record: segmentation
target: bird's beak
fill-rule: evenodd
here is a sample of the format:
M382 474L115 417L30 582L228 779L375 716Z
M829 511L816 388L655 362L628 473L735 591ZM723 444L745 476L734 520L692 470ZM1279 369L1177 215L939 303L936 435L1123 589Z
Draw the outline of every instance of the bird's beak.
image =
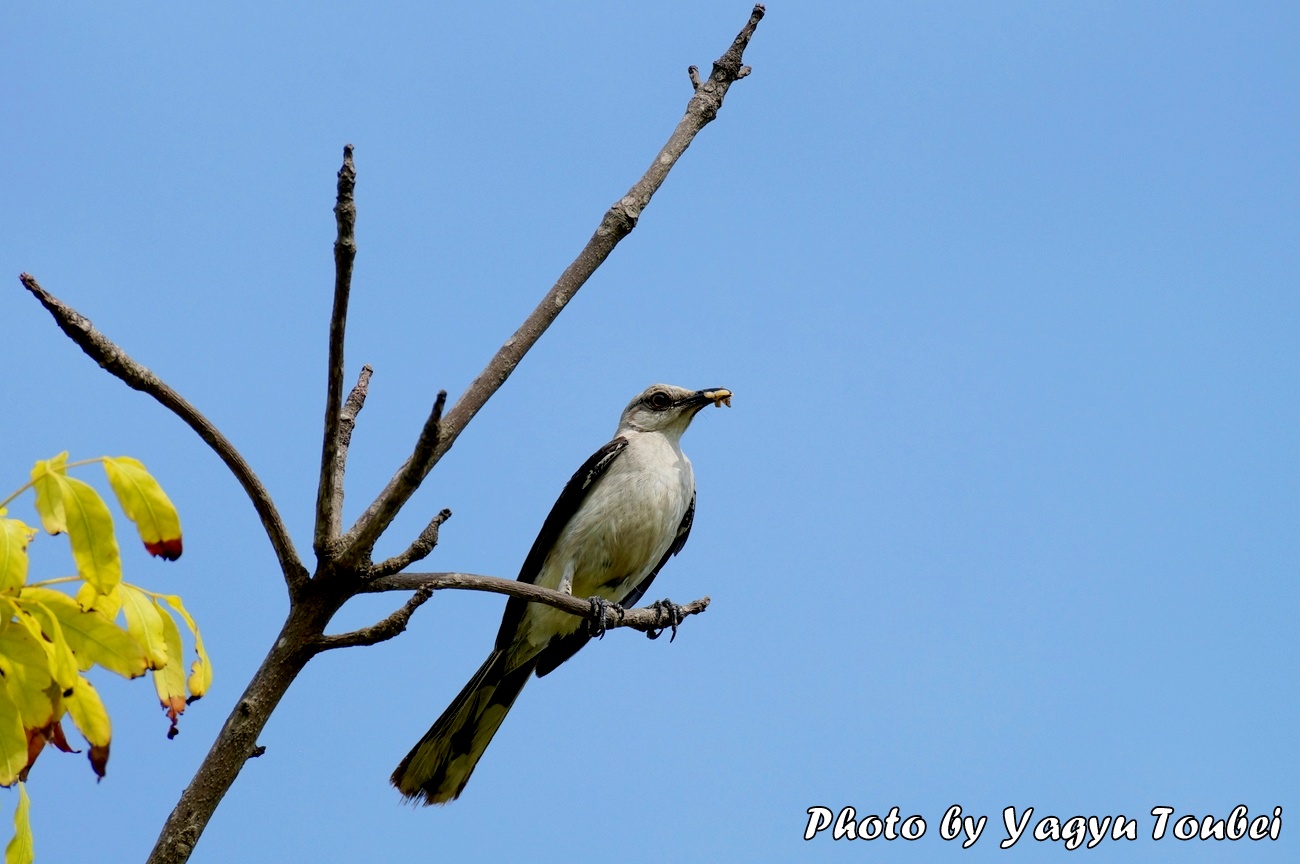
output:
M684 400L687 405L696 407L697 410L711 403L715 405L730 407L732 392L724 388L711 388L697 391Z

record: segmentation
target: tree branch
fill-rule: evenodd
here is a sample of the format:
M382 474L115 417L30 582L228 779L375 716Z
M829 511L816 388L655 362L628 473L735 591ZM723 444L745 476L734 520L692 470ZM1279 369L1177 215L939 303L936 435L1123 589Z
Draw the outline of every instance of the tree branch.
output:
M320 475L317 500L314 548L318 558L322 555L328 542L339 535L343 494L342 482L345 454L340 452L342 386L344 370L344 340L353 265L357 249L354 234L356 211L353 195L356 179L352 145L345 145L342 166L338 173L336 208L337 237L334 249L336 274L333 307L329 329L326 403Z
M443 421L438 442L425 473L447 452L470 421L511 374L522 359L597 268L608 258L617 244L631 232L656 191L699 131L716 117L731 84L750 73L750 68L742 65L743 53L765 12L765 6L756 3L749 19L728 49L714 64L709 80L698 83L698 71L691 76L694 90L683 117L646 172L606 213L592 237L514 334L507 340L452 407ZM358 522L369 521L382 502L389 498L399 478L395 477Z
M135 361L114 343L93 327L91 321L43 289L34 277L24 273L19 277L25 288L39 300L66 335L103 368L132 388L150 395L192 428L217 454L242 486L252 502L273 547L291 594L298 592L307 581L307 572L298 557L286 528L267 490L236 448L195 408L147 368Z
M421 588L400 608L381 621L368 627L342 634L320 636L315 643L318 651L323 651L341 648L372 645L394 638L405 630L413 612L430 599L433 593L433 588Z
M340 414L339 429L339 450L336 466L339 479L337 485L340 490L347 452L358 415L363 406L368 393L368 385L373 372L372 367L367 364L362 367L357 381L344 404ZM340 503L343 498L340 493Z
M424 559L437 544L440 526L452 516L452 510L443 508L429 523L407 550L374 566L370 572L369 578L377 578L397 573L414 563Z
M439 572L434 573L401 573L372 580L362 589L363 593L409 590L430 590L457 589L482 591L502 594L544 604L585 619L591 615L590 600L528 583L504 578L457 572ZM628 627L644 632L660 630L671 625L670 617L662 608L640 607L624 610L624 615L607 621L606 628ZM704 597L678 607L683 617L701 613L710 606L710 598Z

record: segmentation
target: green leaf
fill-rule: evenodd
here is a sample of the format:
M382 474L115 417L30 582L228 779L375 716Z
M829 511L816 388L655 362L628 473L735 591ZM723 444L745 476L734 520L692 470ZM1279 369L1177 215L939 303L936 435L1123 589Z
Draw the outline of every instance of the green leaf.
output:
M70 689L77 677L76 659L73 655L58 620L50 610L35 600L29 599L12 604L19 613L18 621L36 637L50 658L49 670L54 680L61 689Z
M55 478L64 473L69 452L65 451L49 460L38 460L32 470L31 477L36 496L36 507L44 528L49 534L58 534L67 532L67 524L61 489Z
M121 584L106 594L102 594L92 585L84 582L74 596L79 607L85 611L97 611L111 621L115 619L122 606L122 598L120 592Z
M176 509L161 487L140 462L130 457L103 457L103 463L111 486L123 511L135 525L149 554L173 561L181 556L182 548L180 521Z
M4 509L0 508L0 592L22 586L25 582L28 566L27 546L37 533L35 529L16 519L2 518Z
M21 722L18 706L10 694L7 682L0 682L0 786L10 786L19 779L19 773L27 766L27 738Z
M167 654L174 660L152 674L157 694L171 724L168 734L169 740L177 734L177 721L180 714L184 712L186 704L186 680L183 665L181 634L172 616L161 605L156 605L165 638Z
M139 589L124 582L118 589L125 615L127 633L144 649L150 669L157 670L169 665L169 652L164 629L163 614L155 601ZM177 654L178 666L181 658Z
M79 575L103 594L108 594L121 580L122 573L119 549L114 531L111 514L103 500L93 487L78 479L52 473L55 483L59 488L66 517L66 527Z
M91 746L89 757L96 775L100 778L104 777L111 736L111 723L107 712L96 690L85 677L79 677L72 690L72 694L65 699L66 705L75 725Z
M50 670L51 659L38 638L24 627L10 627L0 634L0 671L3 675L11 697L18 708L24 730L42 729L55 719L53 706L48 691L52 681Z
M127 632L111 622L99 612L82 610L75 600L61 592L46 588L25 587L19 597L19 601L34 600L48 609L57 619L68 644L76 658L78 668L83 671L95 664L128 678L138 677L148 669L148 662L143 648Z
M5 855L5 864L31 864L34 860L34 841L30 824L30 801L25 788L25 783L19 782L19 800L14 817L15 835L6 846Z
M191 673L187 682L191 702L200 699L210 688L213 677L210 659L205 649L199 629L194 620L185 608L180 597L176 595L166 595L162 598L182 616L194 638L196 651L198 658L191 666Z

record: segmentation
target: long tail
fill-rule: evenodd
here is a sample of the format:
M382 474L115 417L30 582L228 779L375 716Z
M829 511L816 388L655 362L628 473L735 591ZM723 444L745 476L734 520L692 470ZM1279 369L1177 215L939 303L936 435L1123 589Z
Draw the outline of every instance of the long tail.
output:
M414 748L404 757L389 780L408 799L422 799L424 804L444 804L457 798L463 790L480 758L533 671L535 661L507 670L506 653L494 651Z

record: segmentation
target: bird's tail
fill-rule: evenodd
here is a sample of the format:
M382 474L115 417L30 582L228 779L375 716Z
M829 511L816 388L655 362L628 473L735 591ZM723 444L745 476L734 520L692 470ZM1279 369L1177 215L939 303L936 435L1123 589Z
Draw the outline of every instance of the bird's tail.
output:
M423 799L423 804L444 804L457 798L464 788L475 767L533 670L535 662L527 662L512 669L507 667L507 653L498 650L493 652L424 736L395 769L389 781L408 799Z

